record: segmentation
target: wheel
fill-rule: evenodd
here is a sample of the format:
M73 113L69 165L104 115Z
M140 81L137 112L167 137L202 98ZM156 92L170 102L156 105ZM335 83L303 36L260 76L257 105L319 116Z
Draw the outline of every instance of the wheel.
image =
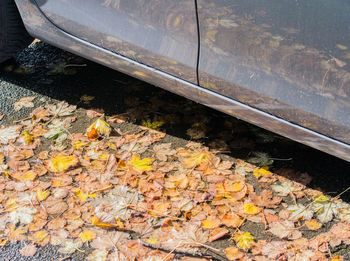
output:
M24 26L19 13L15 4L14 0L0 0L0 63L12 57L18 53L21 50L30 44L33 39L27 32Z

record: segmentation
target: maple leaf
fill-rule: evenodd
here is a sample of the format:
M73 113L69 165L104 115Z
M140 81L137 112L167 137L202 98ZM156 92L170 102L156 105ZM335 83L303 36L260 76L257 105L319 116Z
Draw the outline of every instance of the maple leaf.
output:
M74 240L70 239L66 239L63 244L63 247L62 247L57 250L61 253L66 254L71 254L76 251L76 249L80 248L82 245L82 243L80 239L76 239Z
M82 243L84 243L92 240L96 238L96 232L95 232L91 230L85 230L81 232L79 236L82 241Z
M97 249L93 251L87 258L88 261L103 261L107 260L108 251L105 249ZM124 259L119 259L119 255L118 258L119 260L123 260Z
M268 231L274 235L282 239L284 238L293 239L297 239L301 237L302 235L300 231L296 230L294 226L294 222L286 220L282 220L284 221L280 221L272 222L273 223L269 224L270 228Z
M180 151L178 155L184 157L183 162L182 160L183 167L188 169L192 169L202 164L203 163L209 162L209 164L214 156L211 152L196 152Z
M171 156L175 154L177 150L171 149L171 143L161 143L163 144L155 145L154 144L153 150L155 154L155 156L158 160L163 161L167 161L168 156Z
M149 158L139 159L141 158L137 155L133 155L131 159L131 160L128 161L128 164L132 166L135 170L142 172L151 170L154 169L150 165L153 161L153 159Z
M26 257L33 256L37 251L37 246L36 248L35 244L30 244L25 246L20 250L20 254L23 256L28 256Z
M78 164L78 160L76 157L72 156L59 155L49 160L49 167L52 172L59 172L64 171L68 169L73 166L77 165Z
M34 107L34 103L32 102L36 97L34 96L30 96L32 97L24 97L17 101L13 104L15 111L18 111L22 109L23 107L30 108Z
M302 187L297 186L292 183L293 182L289 182L285 181L287 182L282 182L280 185L276 184L275 185L271 185L271 188L280 196L286 196L291 193L299 191L301 191Z
M282 199L281 197L273 197L272 191L270 190L264 190L259 194L261 195L256 195L255 193L251 193L251 201L258 206L262 207L273 208L277 208Z
M102 233L99 233L97 237L91 241L90 245L94 248L99 249L105 249L109 250L110 249L115 248L116 245L121 246L125 244L130 237L131 236L127 233L118 231L106 231Z
M1 144L6 144L10 141L8 140L12 140L16 138L20 135L19 128L18 126L9 126L11 127L4 128L0 128L0 140Z
M312 209L316 214L317 219L322 223L326 223L331 221L335 215L337 215L338 210L338 206L336 202L325 196L321 196L317 198L312 202Z
M47 106L47 110L50 114L55 116L57 117L68 116L72 114L76 109L76 106L72 105L70 105L64 101L60 101L57 105L52 104L48 104Z
M108 137L111 131L111 128L109 124L103 120L99 118L93 123L90 126L87 130L88 133L95 129L100 136L104 136Z
M289 217L288 219L292 221L296 221L300 219L311 220L314 214L314 211L307 206L302 205L304 204L297 203L299 204L289 206L287 209L287 210L292 211L292 213Z
M236 244L240 249L246 250L250 249L255 241L255 237L250 234L252 233L246 232L242 232L238 231L232 237Z

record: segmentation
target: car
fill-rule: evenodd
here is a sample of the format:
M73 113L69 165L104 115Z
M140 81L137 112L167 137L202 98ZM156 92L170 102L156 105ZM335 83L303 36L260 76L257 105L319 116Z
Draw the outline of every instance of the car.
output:
M29 43L30 36L140 79L286 137L341 158L350 162L350 2L345 0L330 1L290 0L103 0L0 0L1 19L0 30L0 61L7 59Z

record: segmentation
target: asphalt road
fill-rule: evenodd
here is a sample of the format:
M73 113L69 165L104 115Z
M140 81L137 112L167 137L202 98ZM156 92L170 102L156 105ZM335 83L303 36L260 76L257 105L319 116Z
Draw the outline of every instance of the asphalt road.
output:
M265 131L221 113L192 102L158 88L102 66L67 53L42 43L38 43L31 46L19 54L15 59L2 65L0 71L0 114L6 114L0 124L9 124L15 120L27 117L30 110L24 109L16 113L13 108L13 102L24 96L38 96L35 100L39 104L41 97L50 100L64 100L71 104L76 104L82 110L90 108L104 109L106 116L128 112L130 104L134 101L140 102L140 110L126 120L130 123L140 125L142 121L149 118L154 119L164 116L163 111L171 112L174 117L167 121L162 130L169 134L173 143L185 143L192 139L188 134L188 129L197 122L202 122L205 126L205 135L199 141L210 147L218 146L224 142L226 154L231 157L247 159L252 156L253 151L266 152L272 158L278 158L273 163L273 168L291 168L302 173L306 172L313 178L310 187L319 189L333 196L345 190L350 185L350 164L344 161ZM24 258L19 253L19 249L23 247L23 243L10 244L0 250L0 260L57 260L66 257L57 252L55 247L47 246L40 249L33 258ZM163 104L156 106L150 102L154 96L165 98ZM89 249L85 253L77 252L68 260L82 260ZM231 132L219 127L228 121L234 124ZM343 200L350 203L350 192L342 195ZM94 97L90 102L86 102L82 99L83 95Z

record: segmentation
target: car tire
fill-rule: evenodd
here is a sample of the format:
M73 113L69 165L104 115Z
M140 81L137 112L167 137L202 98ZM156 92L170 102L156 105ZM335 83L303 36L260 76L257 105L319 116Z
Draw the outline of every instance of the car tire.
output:
M12 57L18 53L21 50L30 44L33 39L27 32L23 24L22 20L15 4L14 0L0 0L0 63Z

